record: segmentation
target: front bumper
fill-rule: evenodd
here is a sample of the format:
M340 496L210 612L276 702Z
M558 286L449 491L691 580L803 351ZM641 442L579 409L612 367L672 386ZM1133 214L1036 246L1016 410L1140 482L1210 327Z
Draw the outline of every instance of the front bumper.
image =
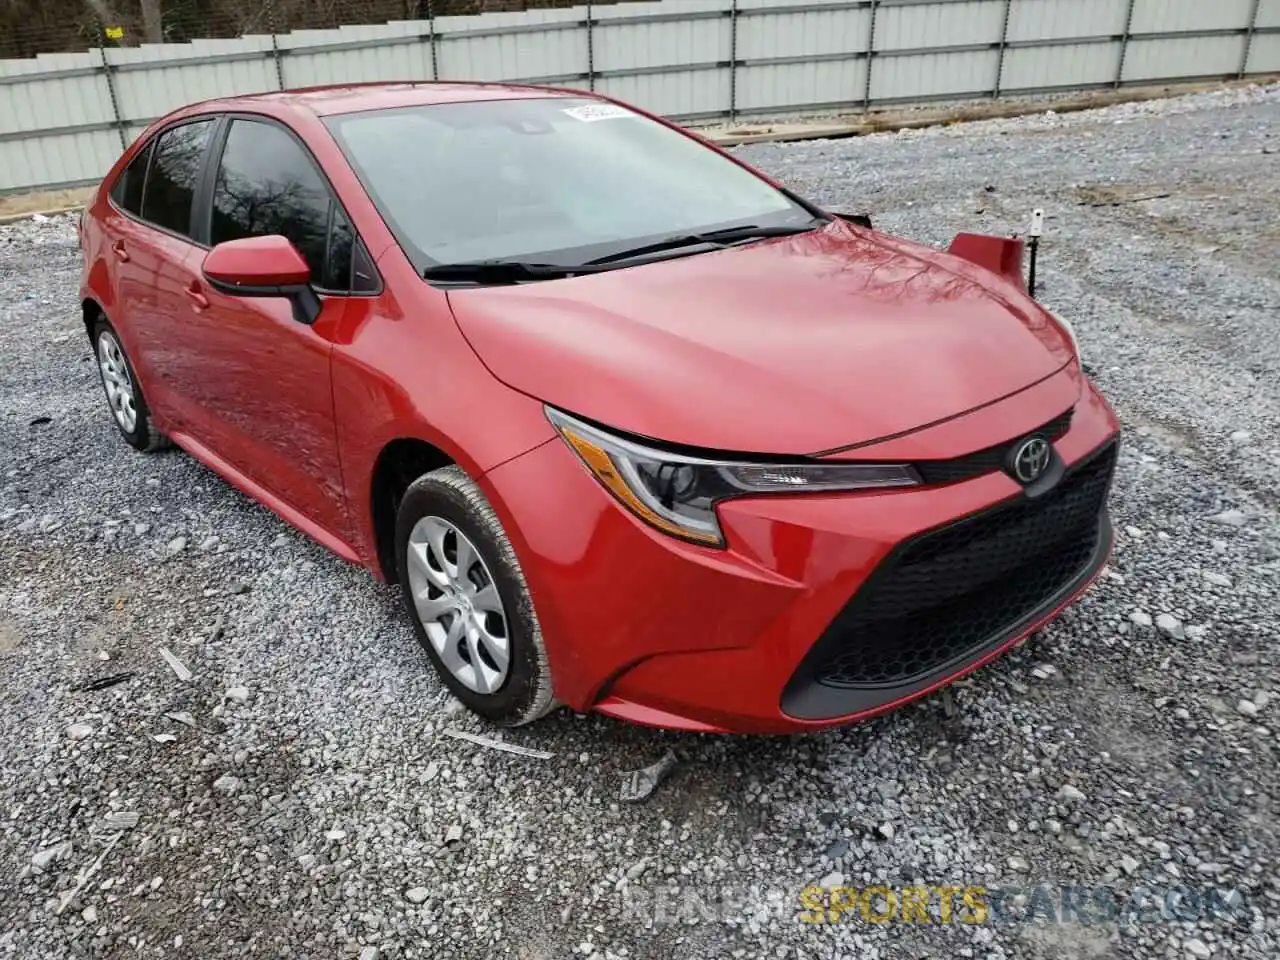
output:
M1057 615L1093 580L1110 555L1111 533L1105 505L1114 464L1118 423L1105 401L1085 382L1068 429L1053 444L1067 471L1052 489L1033 498L1001 470L938 486L832 495L776 496L728 501L719 510L729 548L720 551L684 543L650 529L619 507L558 438L486 474L482 481L515 544L542 628L558 699L579 711L594 710L636 722L694 731L784 733L848 723L898 706L974 670ZM1017 420L999 404L976 416L986 430L994 419Z

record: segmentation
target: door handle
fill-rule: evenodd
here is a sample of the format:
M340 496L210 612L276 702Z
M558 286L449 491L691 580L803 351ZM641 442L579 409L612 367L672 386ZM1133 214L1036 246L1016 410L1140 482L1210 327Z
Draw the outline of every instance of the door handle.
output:
M193 284L185 288L184 292L191 301L194 307L198 312L209 307L209 299L202 293L198 287Z
M120 261L125 262L129 261L130 257L124 245L123 241L116 241L112 246L112 250L115 255Z

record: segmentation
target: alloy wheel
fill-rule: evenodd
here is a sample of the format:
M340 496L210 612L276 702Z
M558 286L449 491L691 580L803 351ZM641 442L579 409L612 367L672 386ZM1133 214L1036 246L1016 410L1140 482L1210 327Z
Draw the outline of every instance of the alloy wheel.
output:
M433 648L446 668L463 686L482 695L498 691L507 677L510 657L509 622L490 569L470 539L454 524L438 516L424 516L414 525L407 543L407 573L414 606Z
M114 335L108 331L103 331L98 337L98 363L109 405L118 424L127 433L133 433L137 425L137 414L134 384L121 348Z

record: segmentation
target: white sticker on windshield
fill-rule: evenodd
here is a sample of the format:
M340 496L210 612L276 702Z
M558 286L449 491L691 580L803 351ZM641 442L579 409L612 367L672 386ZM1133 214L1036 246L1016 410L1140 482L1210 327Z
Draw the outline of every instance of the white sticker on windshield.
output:
M629 117L635 116L629 110L613 104L601 103L563 109L564 113L582 122L594 122L600 120Z

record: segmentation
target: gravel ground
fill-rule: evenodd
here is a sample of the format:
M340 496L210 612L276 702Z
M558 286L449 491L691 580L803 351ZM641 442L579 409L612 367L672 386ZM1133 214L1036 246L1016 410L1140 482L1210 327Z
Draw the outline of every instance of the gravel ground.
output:
M1280 466L1280 217L1280 86L850 140L747 147L741 153L824 204L873 215L883 229L940 244L958 230L1019 231L1033 204L1050 214L1041 263L1045 303L1075 321L1088 358L1128 429L1113 501L1119 534L1113 565L1087 597L1047 631L953 690L859 727L800 738L723 738L671 735L566 712L507 739L556 754L550 761L495 752L443 735L448 726L486 733L447 699L401 618L393 592L323 552L179 452L142 457L120 442L109 420L76 310L77 251L70 219L0 227L0 670L0 956L32 957L818 957L1278 957L1277 827L1279 719L1280 535L1274 477ZM868 922L857 909L836 924L804 924L802 888L842 885L986 887L987 920L956 907L949 922ZM619 802L621 777L675 749L681 764L644 804ZM76 692L88 680L128 671L135 676L105 690ZM195 674L184 682L158 653L163 645ZM1063 885L1080 890L1082 913L1062 908ZM931 894L934 921L950 894Z

